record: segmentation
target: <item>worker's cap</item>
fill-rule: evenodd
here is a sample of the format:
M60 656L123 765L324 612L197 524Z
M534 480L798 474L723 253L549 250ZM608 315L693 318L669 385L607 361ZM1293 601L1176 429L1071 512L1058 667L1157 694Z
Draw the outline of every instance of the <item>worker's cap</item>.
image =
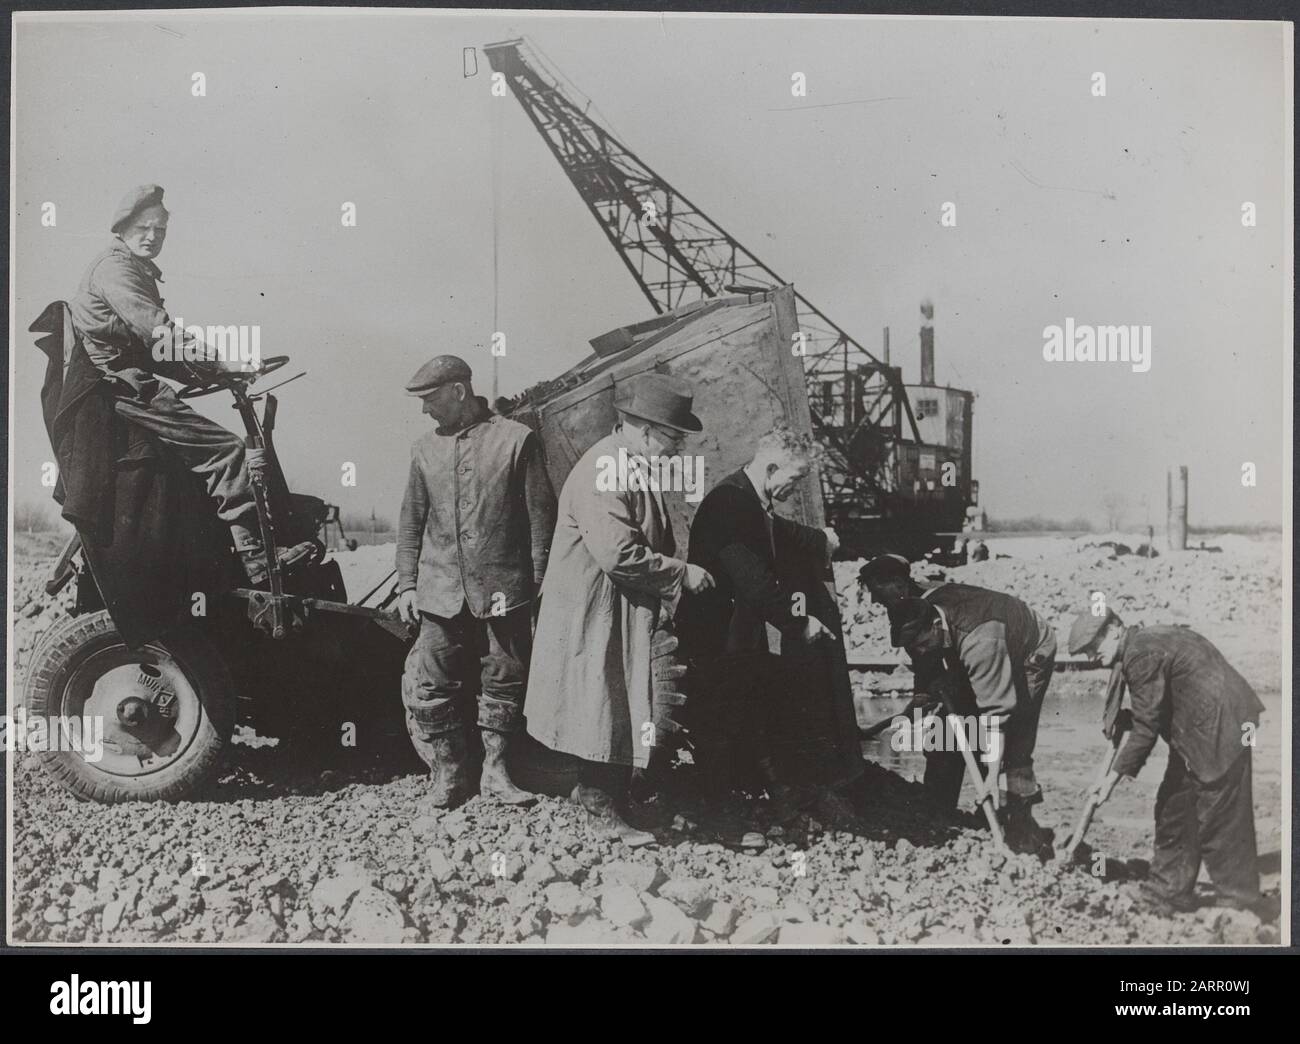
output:
M421 366L407 383L405 389L408 394L421 397L431 394L443 385L458 381L470 383L472 376L471 367L462 359L452 355L439 355Z
M891 638L896 647L910 647L939 617L938 611L934 605L920 598L907 598L899 602L890 612L891 622Z
M162 187L157 185L142 185L134 188L127 193L114 212L111 227L112 233L118 233L129 225L139 212L150 206L161 205L164 191Z
M1093 643L1108 624L1121 622L1119 617L1108 608L1103 615L1096 615L1089 611L1080 612L1073 621L1070 628L1067 645L1068 652L1073 655L1081 652Z
M910 579L910 563L904 556L893 554L884 554L871 559L860 568L858 578L860 583L871 585L892 581L905 581Z
M680 378L658 373L643 373L629 380L622 401L616 401L617 409L635 418L687 433L696 433L703 430L703 422L692 412L693 400L693 389L690 383Z

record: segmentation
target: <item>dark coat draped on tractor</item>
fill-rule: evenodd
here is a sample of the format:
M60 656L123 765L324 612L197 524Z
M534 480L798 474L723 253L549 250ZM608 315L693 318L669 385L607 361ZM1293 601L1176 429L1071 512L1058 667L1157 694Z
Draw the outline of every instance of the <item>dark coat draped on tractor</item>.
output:
M127 645L138 646L190 618L196 592L210 598L229 588L231 561L227 529L216 520L212 505L193 476L169 462L155 439L115 415L113 390L104 373L92 364L72 324L67 305L62 301L50 304L30 327L48 360L41 396L44 422L59 470L53 498L61 505L62 517L77 529L88 568L106 608ZM86 595L81 593L83 608L98 608Z

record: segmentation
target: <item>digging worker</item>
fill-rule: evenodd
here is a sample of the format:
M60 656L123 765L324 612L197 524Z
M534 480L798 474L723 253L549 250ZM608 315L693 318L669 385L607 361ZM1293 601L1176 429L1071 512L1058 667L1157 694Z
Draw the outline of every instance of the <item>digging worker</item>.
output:
M1132 730L1119 751L1111 771L1091 788L1090 794L1104 803L1121 777L1136 777L1160 736L1170 746L1168 765L1156 796L1154 849L1148 881L1141 886L1150 906L1163 913L1195 909L1194 888L1203 861L1219 894L1218 903L1262 912L1252 800L1251 749L1263 705L1251 687L1210 641L1188 628L1175 626L1127 627L1113 611L1078 614L1071 627L1067 648L1113 670L1103 724L1109 738L1126 691L1130 694Z
M885 608L889 618L891 634L891 643L895 648L901 645L897 638L899 605L907 598L919 598L940 585L928 582L920 583L912 579L910 562L905 556L890 553L875 557L861 567L858 574L859 590L865 588L868 592L872 602Z
M630 379L626 395L616 404L618 422L612 433L596 442L575 464L561 491L549 567L544 582L531 666L527 731L547 747L581 758L573 799L585 808L597 833L633 846L653 843L654 836L634 828L624 818L632 767L646 768L650 754L646 726L654 723L652 653L655 636L670 620L681 592L698 593L714 583L706 570L676 557L671 521L660 482L643 481L655 461L679 456L686 437L703 429L692 410L693 392L687 381L650 372ZM614 460L636 461L626 481L611 484L600 479L611 472Z
M263 450L246 448L240 437L191 409L160 376L186 383L205 383L224 372L240 369L238 362L219 362L200 340L189 338L180 351L171 350L173 325L157 287L163 276L154 261L164 246L170 216L162 203L164 189L154 184L130 190L111 218L112 243L92 260L69 304L73 324L89 358L114 386L116 414L148 431L182 459L188 468L205 480L208 494L218 502L217 515L231 528L233 541L252 584L266 581L267 564L249 471L264 467ZM306 543L278 550L277 558L286 570L310 557L313 545ZM168 351L159 360L154 350L166 331Z
M834 530L809 527L776 514L776 504L786 501L814 466L820 448L811 439L780 426L758 439L755 456L746 466L721 480L704 498L691 524L688 560L705 568L716 580L716 588L682 603L676 626L690 665L692 698L686 708L706 780L714 792L727 788L745 753L751 754L780 819L825 795L821 788L848 780L862 766L852 719L845 735L828 737L848 753L848 760L827 749L817 768L819 779L792 786L782 779L773 755L779 704L815 698L787 663L804 664L772 651L767 625L779 632L782 654L797 646L840 642L839 636L804 603L808 595L792 591L789 567L797 558L827 566L839 543Z
M471 671L476 662L480 670L477 722L484 751L478 792L508 804L528 804L534 797L513 784L504 760L508 738L520 727L531 646L532 605L545 571L555 512L555 500L536 435L523 424L495 415L472 389L470 367L457 356L439 355L421 367L405 387L438 426L413 444L397 539L398 613L420 630L407 658L402 689L408 729L417 752L431 768L433 803L446 808L469 796L471 785L464 691L476 687Z
M1030 828L1029 807L1043 799L1033 771L1033 757L1041 706L1052 675L1056 653L1055 630L1035 610L1010 595L964 584L944 584L925 591L922 597L906 597L892 609L897 623L896 644L907 648L917 672L917 689L924 692L932 681L947 687L957 714L987 715L988 728L1000 737L1001 764L1007 776L1007 814L1015 823ZM924 783L941 806L952 807L957 803L965 768L960 750L928 752Z

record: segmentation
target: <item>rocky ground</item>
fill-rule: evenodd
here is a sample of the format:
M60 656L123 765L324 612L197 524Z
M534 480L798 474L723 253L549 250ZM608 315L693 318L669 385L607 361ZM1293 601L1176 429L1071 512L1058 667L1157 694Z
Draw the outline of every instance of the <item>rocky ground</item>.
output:
M1104 808L1077 865L997 852L974 814L935 818L919 806L914 764L895 763L870 748L860 815L820 807L782 827L773 825L763 800L705 807L685 796L659 798L636 811L660 840L656 848L631 851L594 837L573 804L545 796L531 809L504 809L475 798L451 813L428 806L425 778L394 762L350 763L344 753L312 764L255 742L240 742L227 769L199 799L171 804L100 806L80 803L48 781L33 754L15 758L11 909L13 942L435 943L892 945L1143 944L1276 943L1279 930L1251 914L1208 907L1165 919L1139 909L1134 897L1149 849L1152 799L1163 765L1152 765ZM1276 722L1279 707L1280 544L1257 554L1132 560L1070 549L1050 559L994 561L953 571L955 576L1015 591L1047 613L1061 617L1102 585L1115 590L1112 603L1125 618L1170 619L1194 602L1197 626L1215 638L1260 691ZM37 635L61 610L38 592L52 556L50 542L27 539L15 548L15 684ZM1100 740L1090 724L1085 738L1039 762L1048 798L1039 821L1058 830L1074 816ZM1267 864L1280 847L1280 746L1270 745L1256 753L1256 803L1262 860ZM1062 708L1097 699L1098 672L1056 676L1052 686ZM859 654L873 632L871 612L841 583ZM861 693L860 716L874 718L872 698L906 678L897 671ZM1075 734L1046 712L1040 751ZM1266 884L1276 892L1278 867L1266 865Z

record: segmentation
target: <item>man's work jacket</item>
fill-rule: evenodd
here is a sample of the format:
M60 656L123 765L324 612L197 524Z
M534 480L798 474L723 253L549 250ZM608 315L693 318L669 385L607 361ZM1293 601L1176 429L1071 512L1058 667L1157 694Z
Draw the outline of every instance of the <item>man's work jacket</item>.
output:
M1024 665L1047 636L1049 625L1026 604L1010 595L970 585L950 583L926 591L923 597L940 610L946 629L944 656L950 668L957 667L973 693L978 711L986 714L1009 715L1017 706L1017 675L1023 676ZM923 683L922 670L918 664L917 683L919 690Z
M1210 641L1186 627L1155 626L1127 629L1120 651L1123 676L1131 698L1132 729L1116 760L1114 770L1122 775L1135 776L1147 759L1159 735L1184 760L1193 776L1200 782L1211 782L1223 776L1247 748L1245 724L1257 724L1263 706L1253 690Z
M475 420L451 435L431 431L414 443L399 524L396 561L400 591L416 590L418 610L441 617L455 617L465 603L478 618L500 614L530 602L544 574L556 517L556 500L547 475L538 438L526 425L478 409Z

